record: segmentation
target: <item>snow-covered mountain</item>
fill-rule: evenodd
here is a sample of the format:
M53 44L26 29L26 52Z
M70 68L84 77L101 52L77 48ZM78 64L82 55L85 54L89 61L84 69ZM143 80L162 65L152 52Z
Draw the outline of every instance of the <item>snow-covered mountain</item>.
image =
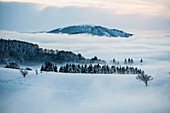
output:
M123 31L115 29L109 29L101 26L85 25L77 25L75 26L70 26L62 28L55 29L47 32L48 33L59 33L74 34L88 34L100 36L113 37L128 37L133 36L133 34L127 33L126 33Z

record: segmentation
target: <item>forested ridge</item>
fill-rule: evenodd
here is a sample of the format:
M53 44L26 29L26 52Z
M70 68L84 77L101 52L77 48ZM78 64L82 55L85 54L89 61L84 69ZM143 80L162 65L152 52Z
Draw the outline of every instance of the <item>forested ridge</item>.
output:
M24 41L12 40L10 40L0 39L0 63L5 63L11 61L15 61L22 64L27 63L32 63L30 62L37 63L42 63L48 61L58 63L74 62L77 63L87 63L100 62L105 62L97 59L93 60L87 59L80 54L81 53L76 54L70 51L62 51L64 50L59 51L59 50L48 49L38 48L40 47L36 44L29 43Z

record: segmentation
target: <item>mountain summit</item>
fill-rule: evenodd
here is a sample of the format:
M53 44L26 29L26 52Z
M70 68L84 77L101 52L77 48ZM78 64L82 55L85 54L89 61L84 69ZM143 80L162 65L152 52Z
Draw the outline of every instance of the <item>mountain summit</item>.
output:
M48 33L57 33L55 34L59 33L72 34L89 34L99 36L114 37L128 37L133 36L133 34L127 33L126 33L123 31L115 29L109 29L101 26L85 25L77 25L75 26L70 26L62 28L55 29L47 32Z

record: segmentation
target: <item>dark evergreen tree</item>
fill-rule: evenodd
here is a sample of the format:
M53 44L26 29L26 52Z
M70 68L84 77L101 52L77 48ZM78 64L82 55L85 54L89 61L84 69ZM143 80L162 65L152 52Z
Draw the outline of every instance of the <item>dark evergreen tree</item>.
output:
M44 71L44 66L42 65L40 70L42 74L42 71Z
M88 73L93 73L93 67L91 63L88 68Z
M50 62L45 62L44 67L44 71L54 71L54 67L52 63Z
M119 72L119 67L116 67L116 73L119 74L120 70Z
M81 69L81 73L85 73L85 68L82 64Z
M98 73L98 70L97 65L93 65L95 66L92 68L94 68L93 73Z
M138 72L137 66L134 70L134 74L137 74Z
M116 71L115 66L111 66L111 73L116 73Z
M109 74L110 72L110 68L107 64L106 69L106 74Z
M85 73L88 73L88 68L86 64L85 65L84 67Z
M124 62L124 64L127 64L127 59L125 59Z
M75 64L73 64L71 65L70 63L69 68L69 72L74 73L76 73L76 68Z
M122 67L122 73L120 74L125 74L125 67Z
M98 63L97 66L97 73L101 73L101 67Z
M82 70L80 65L78 63L77 68L77 73L82 73L81 70Z
M140 62L143 63L143 59L141 59Z
M132 59L128 58L128 64L131 64L131 60Z
M133 64L134 62L132 58L130 61L130 64Z
M54 72L58 72L57 66L55 64L54 68Z
M113 60L113 64L116 64L116 60L114 58Z
M129 67L127 65L126 67L125 71L126 69L126 74L130 74Z
M61 66L59 70L59 72L64 72L64 67Z
M105 70L105 66L103 64L101 71L102 74L104 74L106 69Z
M64 72L66 73L70 72L68 71L69 67L69 64L66 64L66 66L64 66Z

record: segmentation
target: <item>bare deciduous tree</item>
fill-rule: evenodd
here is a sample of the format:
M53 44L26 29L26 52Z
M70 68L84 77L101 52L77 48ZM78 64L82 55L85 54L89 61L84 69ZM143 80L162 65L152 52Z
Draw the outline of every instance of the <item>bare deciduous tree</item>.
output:
M148 86L148 81L154 80L152 79L154 78L149 75L145 74L141 74L137 76L136 79L139 79L145 83L146 87Z
M20 71L24 78L25 76L26 78L27 73L28 75L28 70L24 69L20 69Z

